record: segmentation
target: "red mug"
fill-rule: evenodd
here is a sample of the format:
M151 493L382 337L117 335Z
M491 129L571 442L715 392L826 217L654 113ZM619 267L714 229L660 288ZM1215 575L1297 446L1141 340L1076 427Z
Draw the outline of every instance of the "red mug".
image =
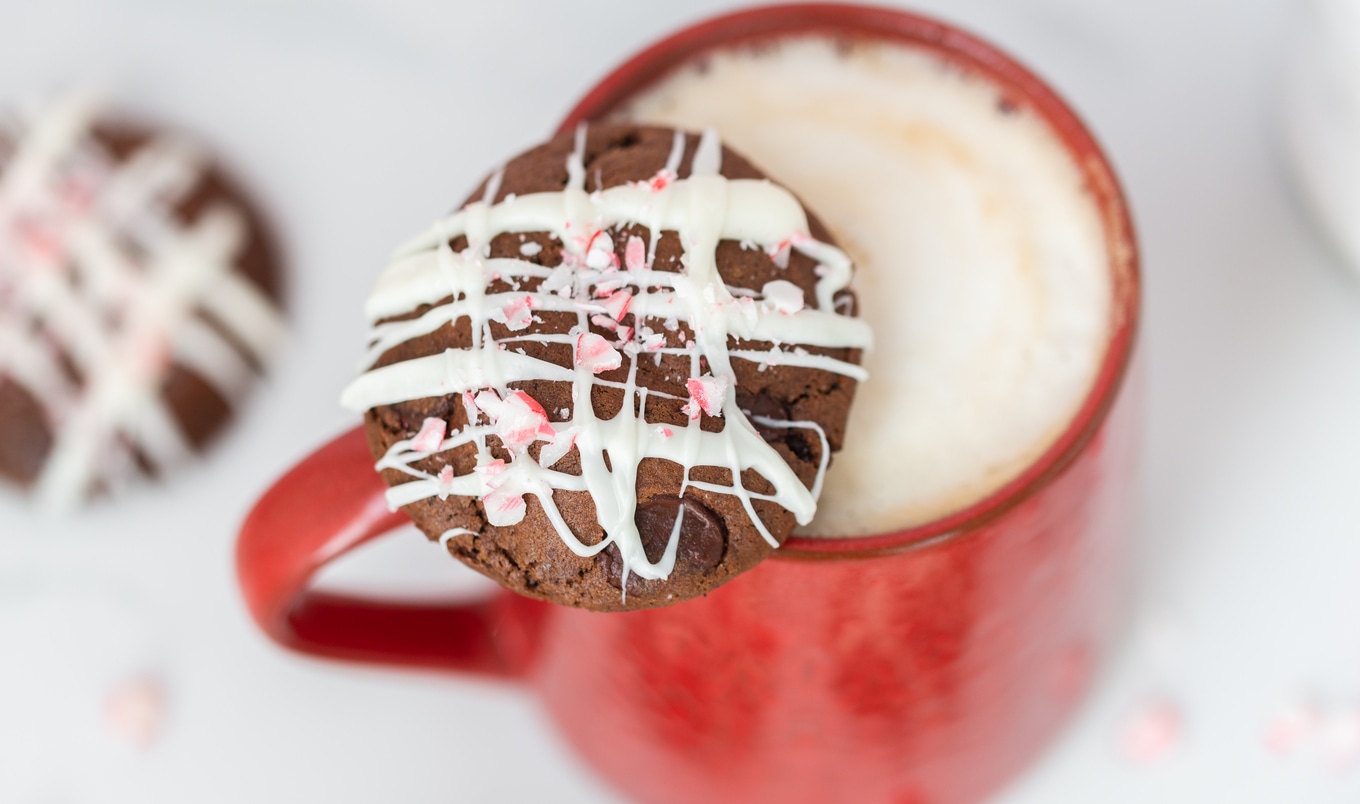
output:
M482 674L519 681L533 688L577 751L621 790L639 800L657 802L822 802L847 799L918 804L980 800L1034 759L1071 713L1107 640L1118 608L1134 485L1140 399L1125 387L1140 305L1136 246L1126 205L1107 159L1077 117L1041 80L985 42L939 22L895 10L839 5L795 5L752 9L702 22L646 49L597 84L561 126L601 117L671 70L714 48L805 32L875 38L930 48L961 67L986 75L1045 118L1074 156L1104 217L1114 291L1112 338L1094 386L1062 436L1014 480L976 504L943 519L899 532L849 539L790 538L769 560L705 597L663 608L608 615L555 606L501 592L476 605L419 605L379 602L308 590L311 575L334 558L409 521L402 512L390 513L361 428L348 431L301 462L263 495L242 526L237 555L240 582L250 611L265 634L292 650L339 659Z

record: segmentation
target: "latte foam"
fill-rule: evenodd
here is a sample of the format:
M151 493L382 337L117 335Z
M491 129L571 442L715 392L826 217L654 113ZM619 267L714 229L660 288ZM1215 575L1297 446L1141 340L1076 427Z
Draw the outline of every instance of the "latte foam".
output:
M1076 164L1041 117L1005 104L999 87L981 77L969 76L922 48L864 42L850 47L812 36L754 50L721 51L664 79L620 113L626 118L693 129L714 126L730 144L795 193L825 222L858 266L854 282L862 314L875 330L877 346L864 360L870 378L859 385L844 444L828 474L815 520L799 532L824 537L874 534L926 523L966 507L995 491L1030 465L1066 429L1092 385L1109 343L1112 293L1107 243L1099 212Z

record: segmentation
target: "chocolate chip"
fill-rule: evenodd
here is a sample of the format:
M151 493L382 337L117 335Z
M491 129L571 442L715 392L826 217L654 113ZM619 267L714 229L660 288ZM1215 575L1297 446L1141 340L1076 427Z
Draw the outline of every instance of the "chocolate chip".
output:
M785 442L800 461L807 462L813 462L816 456L803 433L795 429L789 429Z
M634 517L648 560L654 563L663 557L677 518L683 509L684 517L681 525L675 571L679 571L682 567L693 567L706 575L721 563L725 554L727 538L726 529L722 521L701 501L688 497L657 497L638 504ZM608 581L616 588L621 588L622 560L618 547L612 544L600 554Z
M788 428L766 426L755 418L760 417L765 419L786 421L790 418L787 405L764 393L753 396L739 394L737 399L738 405L756 430L767 443L776 443L785 440L788 434Z

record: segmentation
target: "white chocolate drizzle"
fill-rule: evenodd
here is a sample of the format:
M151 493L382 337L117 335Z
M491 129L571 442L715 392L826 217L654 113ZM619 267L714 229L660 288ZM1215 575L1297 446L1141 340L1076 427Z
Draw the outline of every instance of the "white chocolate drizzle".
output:
M678 519L661 560L650 562L635 523L637 466L645 457L669 460L684 467L684 490L690 487L738 497L753 524L772 546L779 546L756 512L752 501L769 500L791 511L800 524L812 520L831 448L818 423L757 418L762 426L814 430L821 441L821 463L812 489L807 488L738 408L732 359L821 369L861 380L866 376L858 365L783 344L865 349L873 343L868 325L836 309L835 296L850 285L851 263L842 251L812 238L801 204L786 190L766 180L730 180L720 175L722 146L714 130L702 133L689 178L677 179L686 139L677 131L667 164L652 180L586 193L583 162L586 128L581 126L568 160L566 189L495 200L492 193L437 222L398 249L367 301L366 314L373 324L361 374L342 394L342 405L354 411L430 397L461 394L469 424L449 434L444 421L428 418L417 436L393 443L376 468L397 470L413 478L387 490L392 509L421 500L455 495L481 498L491 526L516 525L526 513L525 495L534 496L566 545L583 558L616 543L622 560L624 589L629 574L664 580L673 569L680 532ZM818 261L815 303L805 306L799 288L781 279L758 289L728 287L719 274L715 250L722 239L751 243L772 253L791 248ZM636 384L638 360L650 354L688 356L688 427L674 427L646 422L648 399L678 397ZM544 232L564 244L563 264L550 269L524 260L486 257L489 241L498 234ZM389 349L461 319L469 319L473 344L376 368L372 365ZM553 490L589 492L606 537L586 545L572 533L553 500ZM537 401L509 385L529 381L570 382L574 403L569 421L551 422ZM455 476L448 465L437 476L414 467L417 462L470 443L479 450L475 472ZM685 254L681 273L652 270L657 244L664 231L677 232ZM575 314L578 326L559 334L520 334L540 311ZM523 342L571 345L575 363L569 368L513 350ZM625 400L613 419L598 419L589 400L595 385L621 389ZM619 261L610 232L635 223L649 228L650 244L632 236ZM733 485L695 481L688 470L701 464L728 468ZM743 488L741 473L753 469L775 489L768 495ZM486 292L496 278L515 286L529 278L540 282L534 291ZM574 448L580 456L581 474L558 472L551 467ZM662 331L675 332L683 321L694 335L683 347L667 346ZM729 349L729 337L774 343L769 350ZM700 429L702 414L727 419L720 433ZM493 459L486 439L495 434L512 460ZM627 380L607 382L596 375L627 364ZM488 321L503 323L513 334L498 341L491 336ZM382 321L432 304L415 319ZM612 343L591 329L591 323L615 333ZM468 247L456 253L450 243L465 235ZM442 535L442 541L471 532L458 527ZM540 443L537 460L528 450ZM631 313L634 327L621 323Z
M190 225L177 222L173 209L193 190L203 173L202 158L191 145L175 137L153 138L124 160L114 160L90 133L99 105L89 96L73 95L58 102L32 120L0 128L0 139L16 145L0 172L0 375L12 378L38 400L51 426L54 442L35 484L39 502L57 507L73 505L95 487L118 488L136 449L161 468L173 466L191 451L187 439L161 396L169 368L176 363L194 372L230 401L254 371L240 347L259 365L265 364L283 334L282 320L272 301L234 267L247 238L240 211L221 203L209 207ZM60 366L64 355L82 378L75 383Z

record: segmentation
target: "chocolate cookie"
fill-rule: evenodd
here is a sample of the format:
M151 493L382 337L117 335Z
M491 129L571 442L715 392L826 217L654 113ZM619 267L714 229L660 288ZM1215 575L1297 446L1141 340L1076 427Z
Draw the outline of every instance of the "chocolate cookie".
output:
M89 98L70 96L31 120L0 115L0 477L31 489L46 505L67 506L122 486L132 474L157 475L204 446L229 418L231 405L265 363L282 333L277 260L262 222L231 180L184 138L104 117Z
M404 506L416 524L457 558L517 592L567 605L603 610L641 609L699 596L752 567L811 516L831 451L839 449L869 330L854 315L850 262L797 200L708 132L701 136L629 124L595 124L524 153L489 178L464 207L400 248L366 304L373 327L364 373L344 393L345 406L365 413L368 437L394 506Z

